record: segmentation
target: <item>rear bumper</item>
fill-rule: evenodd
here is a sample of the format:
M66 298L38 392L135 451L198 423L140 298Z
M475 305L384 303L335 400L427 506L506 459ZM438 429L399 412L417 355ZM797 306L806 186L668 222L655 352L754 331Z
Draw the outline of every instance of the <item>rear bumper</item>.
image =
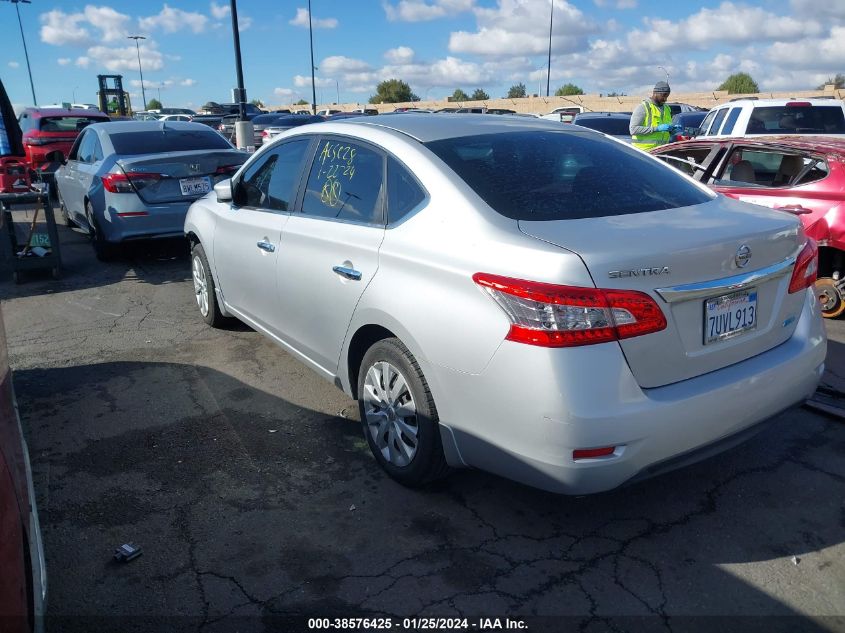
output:
M191 200L155 205L147 205L136 196L127 194L107 194L105 198L106 209L96 215L106 241L114 243L131 240L176 237L183 237L185 218L189 207L195 200ZM147 215L121 216L122 213L145 213Z
M723 369L659 388L642 389L634 379L617 343L553 350L504 342L484 371L477 375L462 374L436 367L437 400L445 442L454 438L455 460L543 489L566 494L587 494L609 490L635 478L642 478L701 459L740 442L755 431L754 427L811 396L823 373L827 342L817 303L809 291L794 335L778 347ZM573 450L615 446L612 456L574 461Z

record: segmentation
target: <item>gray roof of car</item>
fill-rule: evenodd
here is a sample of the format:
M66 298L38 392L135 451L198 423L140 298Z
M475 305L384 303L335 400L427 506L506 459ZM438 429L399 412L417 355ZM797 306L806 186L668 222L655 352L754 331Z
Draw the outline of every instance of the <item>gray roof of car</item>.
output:
M417 113L382 114L376 117L358 117L336 121L340 125L358 126L362 125L386 128L408 135L424 143L444 139L478 135L525 131L552 131L577 132L577 130L570 130L568 126L555 121L506 115L466 114L447 116L441 114Z
M134 132L172 130L214 131L211 127L203 124L190 122L169 120L170 121L153 120L144 121L132 120L122 120L93 124L87 127L101 130L107 134L114 134Z

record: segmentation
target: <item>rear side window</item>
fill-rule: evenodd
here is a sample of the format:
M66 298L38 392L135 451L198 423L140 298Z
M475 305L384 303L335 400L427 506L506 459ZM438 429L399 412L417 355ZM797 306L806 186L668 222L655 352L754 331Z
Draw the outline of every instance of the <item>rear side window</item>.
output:
M117 133L111 132L110 139L117 155L134 155L178 151L209 150L232 150L232 146L217 132L210 130L178 130L171 128L163 132L159 129Z
M507 217L519 220L557 220L624 215L699 204L709 201L711 196L691 183L676 170L656 162L639 150L627 147L613 140L586 132L537 131L536 130L453 138L430 142L425 145L445 162L494 210Z
M303 213L313 216L376 224L383 224L383 202L384 160L381 154L363 145L340 138L322 139L317 148L309 176L303 203Z
M737 120L741 112L741 108L736 107L731 109L724 124L722 131L722 134L730 134L733 130Z
M752 112L747 131L748 134L845 134L845 115L842 107L837 105L825 106L811 105L795 105L755 107Z
M395 159L389 156L387 166L387 177L388 223L392 224L398 222L422 202L425 198L425 194L421 187L405 168Z
M717 112L714 120L707 134L709 136L715 135L719 133L719 130L728 112L728 109L722 109Z
M706 115L699 128L699 134L702 135L706 133L710 124L715 116L717 111L713 110Z

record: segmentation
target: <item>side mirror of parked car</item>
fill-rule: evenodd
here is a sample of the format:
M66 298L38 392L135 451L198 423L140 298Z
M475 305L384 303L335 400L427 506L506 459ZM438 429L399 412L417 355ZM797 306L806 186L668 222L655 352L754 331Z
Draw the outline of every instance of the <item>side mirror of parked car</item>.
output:
M232 194L232 179L226 179L214 185L214 190L217 197L217 201L222 203L225 202L231 202L233 197Z
M67 162L63 153L59 150L55 150L46 154L45 157L48 162L57 162L63 165Z

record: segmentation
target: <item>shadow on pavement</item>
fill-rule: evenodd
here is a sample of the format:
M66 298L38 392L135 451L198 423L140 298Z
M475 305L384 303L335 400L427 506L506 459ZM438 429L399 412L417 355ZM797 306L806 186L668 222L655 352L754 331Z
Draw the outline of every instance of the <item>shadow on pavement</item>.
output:
M461 472L425 491L399 487L378 469L362 436L354 403L350 400L349 419L306 409L212 369L176 363L117 363L16 372L16 389L29 439L47 554L51 623L58 630L193 630L214 631L307 630L302 616L524 616L535 630L824 631L830 622L808 618L776 597L780 592L801 597L803 584L837 562L824 560L824 550L845 541L843 443L833 441L826 421L801 410L781 419L747 445L687 469L598 496L567 499L476 472ZM110 561L115 546L131 541L143 547L144 555L123 566ZM754 584L747 581L748 565L768 562Z

